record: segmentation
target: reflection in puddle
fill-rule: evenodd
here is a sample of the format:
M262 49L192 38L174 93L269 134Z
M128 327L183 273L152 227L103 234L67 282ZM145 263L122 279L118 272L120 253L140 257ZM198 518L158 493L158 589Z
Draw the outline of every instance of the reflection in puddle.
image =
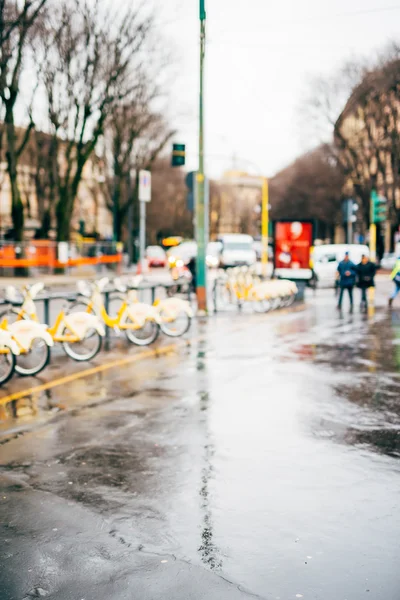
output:
M368 431L353 429L349 428L344 439L349 445L366 446L379 452L393 457L400 458L400 429L382 429L366 430Z
M400 316L392 316L388 319L362 324L361 332L347 327L332 332L330 340L322 338L320 343L305 343L297 345L291 352L295 359L310 363L311 370L322 364L326 369L327 377L332 376L331 388L334 392L332 401L328 400L325 407L326 417L318 423L314 423L314 430L318 437L328 437L342 441L349 445L362 447L394 457L400 457L400 380L399 376L400 362ZM326 423L330 424L327 431Z
M15 420L25 422L36 419L42 414L55 412L64 408L53 401L52 390L45 390L40 392L36 392L18 399L11 400L7 403L0 406L0 427L7 429L11 422Z
M202 378L198 380L199 389L198 393L199 401L199 407L201 414L200 419L203 429L204 447L203 462L203 466L201 470L201 480L199 492L200 500L200 507L202 516L201 531L201 541L198 551L202 561L209 569L213 570L220 569L222 565L219 548L215 545L211 505L210 490L210 485L213 475L213 468L214 446L210 440L211 436L209 429L209 410L211 402L210 394L207 389L208 385L206 366L206 358L205 345L204 342L199 344L199 349L197 355L197 370L202 372Z

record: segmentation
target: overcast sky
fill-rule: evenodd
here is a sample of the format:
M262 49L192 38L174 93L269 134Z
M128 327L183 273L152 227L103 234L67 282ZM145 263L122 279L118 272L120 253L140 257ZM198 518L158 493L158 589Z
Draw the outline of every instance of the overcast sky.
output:
M209 174L215 177L234 164L234 155L238 168L249 169L252 162L269 177L308 147L308 141L304 135L306 127L299 127L298 106L305 93L310 76L320 73L328 75L346 59L356 55L372 54L390 40L399 39L400 0L372 0L337 0L329 2L322 0L285 0L278 2L267 0L206 0L207 21L206 94L206 161ZM158 20L165 36L174 47L177 75L172 81L171 102L174 126L180 131L176 141L186 142L190 168L196 168L198 97L198 0L153 0L157 10Z

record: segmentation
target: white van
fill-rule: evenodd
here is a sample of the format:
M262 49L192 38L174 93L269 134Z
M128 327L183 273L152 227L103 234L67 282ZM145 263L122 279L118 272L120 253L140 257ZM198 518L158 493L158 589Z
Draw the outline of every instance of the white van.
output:
M256 263L257 260L256 253L253 246L254 242L253 238L249 235L241 234L227 234L219 236L218 241L221 242L220 263L220 267L224 268L228 267L243 266L250 266Z
M361 262L361 256L364 254L369 256L369 250L368 246L359 244L333 244L329 245L323 245L314 247L312 258L313 266L317 281L318 286L334 287L336 278L336 273L339 262L343 260L346 252L349 252L349 257L352 262L357 265Z

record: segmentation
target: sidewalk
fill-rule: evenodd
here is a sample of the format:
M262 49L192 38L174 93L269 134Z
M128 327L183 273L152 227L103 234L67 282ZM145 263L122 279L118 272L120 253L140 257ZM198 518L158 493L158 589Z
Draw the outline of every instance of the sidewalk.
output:
M93 281L105 277L112 279L116 277L130 275L132 276L136 274L136 265L132 265L131 269L123 268L119 274L117 271L105 270L101 272L96 272L92 270L85 269L77 270L72 274L55 274L51 275L41 274L36 276L22 277L4 277L0 276L0 289L3 289L9 285L20 287L33 284L35 282L42 281L46 287L54 286L60 288L72 287L75 288L77 281L84 279L84 280Z
M82 279L92 281L105 277L112 279L119 276L136 275L136 265L132 265L130 268L124 267L120 273L113 271L107 270L100 272L94 272L91 270L83 269L73 274L45 275L41 275L26 277L4 277L0 276L0 289L3 289L9 285L13 285L17 287L21 287L25 285L29 285L40 280L48 287L52 286L60 288L66 288L70 286L75 289L76 282ZM390 271L380 270L376 276L376 281L389 281L390 277ZM149 272L144 275L145 279L152 278ZM154 275L160 275L157 271Z

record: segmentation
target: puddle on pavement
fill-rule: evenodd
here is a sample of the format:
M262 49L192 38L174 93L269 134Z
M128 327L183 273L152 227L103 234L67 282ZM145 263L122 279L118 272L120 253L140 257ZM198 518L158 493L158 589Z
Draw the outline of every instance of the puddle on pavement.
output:
M317 422L313 422L313 430L317 437L335 439L349 445L367 449L394 457L400 457L400 317L396 314L377 321L365 322L361 328L356 331L347 325L332 331L332 339L314 343L306 343L295 345L285 357L286 362L295 359L323 368L333 392L331 399L325 402L325 418L319 418ZM347 411L343 401L353 408Z
M170 371L174 372L179 359L173 355L168 355L161 371L156 360L150 359L119 370L114 369L71 381L66 385L57 386L49 390L35 392L17 399L12 399L13 394L22 393L27 387L26 381L16 379L10 391L10 400L6 403L0 404L0 439L2 434L13 433L30 425L35 422L43 422L66 410L71 411L80 410L86 407L94 407L118 398L130 399L135 397L141 392L146 392L147 396L156 402L172 398L173 394L169 390L155 387L154 382L160 374L162 381L167 381L172 377ZM29 383L29 387L41 386L41 381L35 380Z

